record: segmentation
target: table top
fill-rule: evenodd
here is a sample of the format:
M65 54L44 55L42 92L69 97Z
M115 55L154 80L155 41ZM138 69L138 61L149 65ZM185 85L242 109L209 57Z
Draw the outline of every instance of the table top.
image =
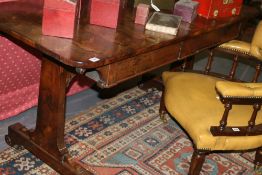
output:
M149 52L169 45L176 44L186 39L195 37L226 26L229 26L242 20L248 19L257 13L253 8L247 7L243 7L240 15L228 18L224 18L213 20L209 20L198 16L192 24L182 22L177 35L176 36L145 30L143 25L134 24L134 10L124 10L125 13L122 14L117 29L113 29L89 24L83 22L78 26L76 27L75 34L73 39L69 39L42 35L41 27L43 6L40 4L34 4L26 2L11 2L1 3L0 10L0 32L7 36L18 40L65 64L73 67L86 68L95 68L118 62L125 59L141 54ZM101 59L96 62L89 61L94 57Z

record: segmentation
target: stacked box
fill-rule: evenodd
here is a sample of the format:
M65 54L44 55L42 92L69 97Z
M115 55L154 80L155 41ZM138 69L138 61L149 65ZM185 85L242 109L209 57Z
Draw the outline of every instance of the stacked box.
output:
M149 8L150 6L145 4L139 3L141 4L138 4L136 11L135 23L138 24L145 25L147 21L149 12Z
M182 18L182 22L183 21L190 23L194 20L197 15L197 10L199 3L195 1L187 0L179 0L176 4L175 2L174 10L173 14L179 16L183 17Z
M236 15L239 15L240 13L243 2L243 0L193 0L200 3L198 10L198 14L208 19L216 18L221 17L228 17Z
M90 19L90 24L94 24L96 25L103 26L111 28L115 28L117 27L119 12L120 4L120 0L91 0Z
M74 33L76 5L76 0L45 0L44 3L43 16L42 27L42 31L43 35L57 36L58 37L73 38Z

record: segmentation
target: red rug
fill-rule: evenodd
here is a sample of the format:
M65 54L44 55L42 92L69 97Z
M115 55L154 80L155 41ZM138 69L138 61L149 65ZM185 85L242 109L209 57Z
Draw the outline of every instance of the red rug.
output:
M183 131L178 126L171 118L166 125L159 118L158 110L161 92L155 89L151 89L146 92L138 88L134 88L121 94L111 99L104 101L95 107L67 121L65 139L71 155L75 158L75 160L95 174L100 175L164 175L187 174L192 153L192 146L191 142ZM223 174L227 175L240 174L244 175L257 174L262 174L261 170L253 171L254 152L244 153L240 153L228 154L230 153L216 154L209 155L204 164L201 174ZM16 148L18 149L10 148L0 154L0 174L56 174L56 172L23 148Z

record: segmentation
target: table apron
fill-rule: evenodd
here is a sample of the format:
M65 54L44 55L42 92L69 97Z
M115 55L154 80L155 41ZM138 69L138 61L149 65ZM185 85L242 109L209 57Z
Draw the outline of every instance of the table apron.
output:
M114 63L103 66L96 69L98 76L96 80L98 85L102 88L108 88L116 85L124 81L161 67L169 64L178 60L180 60L196 54L201 51L211 48L228 41L234 39L239 36L240 24L236 22L236 24L229 26L226 28L220 28L211 32L209 32L187 39L182 42L180 42L164 47L139 55L130 58Z
M220 44L227 42L238 37L239 36L241 24L240 23L236 23L234 24L229 26L225 28L226 27L218 28L217 30L211 31L207 33L193 37L184 41L183 42L181 46L181 51L179 57L179 59L182 59L192 55L194 55L200 52L209 48L215 47Z

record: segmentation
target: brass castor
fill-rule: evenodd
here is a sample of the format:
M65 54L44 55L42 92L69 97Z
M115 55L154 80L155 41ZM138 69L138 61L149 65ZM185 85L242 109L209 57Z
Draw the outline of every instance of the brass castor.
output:
M165 123L167 123L167 118L166 117L167 113L163 111L160 113L160 119Z
M14 146L14 142L13 144L12 140L9 135L5 135L5 140L8 145L12 147Z

